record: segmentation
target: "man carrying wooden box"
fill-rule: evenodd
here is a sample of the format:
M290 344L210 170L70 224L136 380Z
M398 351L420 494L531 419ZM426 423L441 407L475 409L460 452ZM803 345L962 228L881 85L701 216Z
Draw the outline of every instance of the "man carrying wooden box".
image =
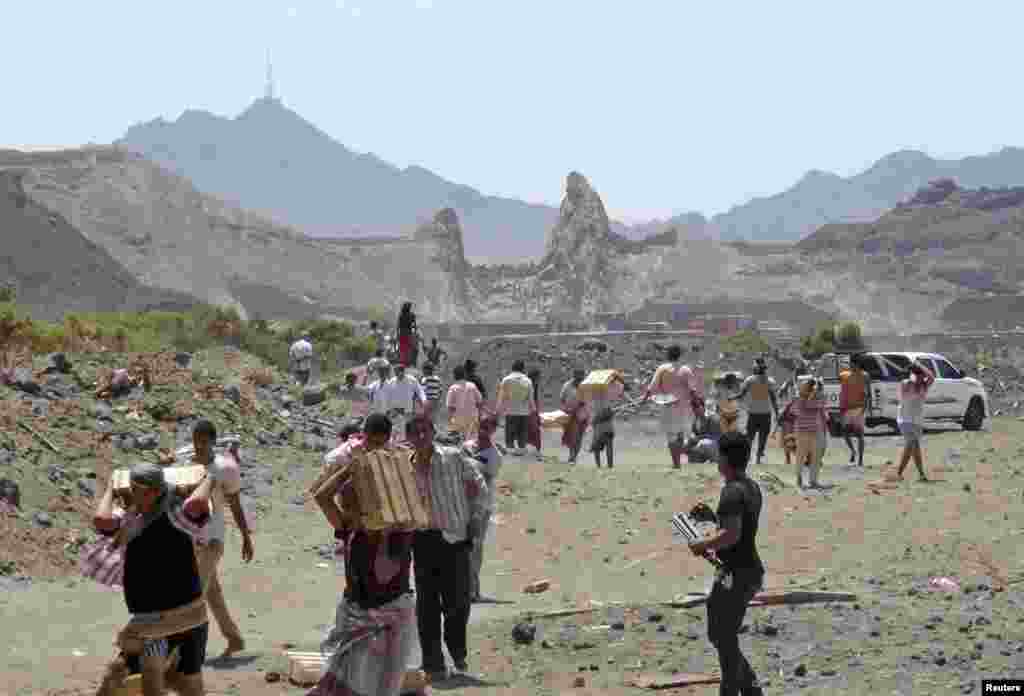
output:
M411 549L414 529L430 524L429 502L417 487L408 453L390 446L392 425L387 415L377 413L366 417L362 436L351 437L329 455L325 468L309 490L344 548L346 587L337 609L335 623L321 647L331 653L325 673L308 696L334 696L358 694L393 696L410 691L405 669L415 645L415 601L410 584Z

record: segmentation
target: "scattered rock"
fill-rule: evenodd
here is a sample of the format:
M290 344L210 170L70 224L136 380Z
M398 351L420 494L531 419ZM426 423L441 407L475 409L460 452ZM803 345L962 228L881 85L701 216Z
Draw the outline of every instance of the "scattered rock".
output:
M794 675L798 677L802 677L806 676L807 672L807 667L802 663L796 666L794 671Z
M826 677L831 677L836 675L837 674L836 670L832 669L826 669L821 671L821 676Z
M77 486L80 492L87 497L95 497L97 484L95 480L86 478L81 478L77 480Z
M620 621L612 622L610 626L611 630L616 630L621 631L625 630L625 626L624 622Z
M15 481L3 477L0 481L0 501L5 501L16 508L20 508L20 489L18 485Z
M304 388L302 396L302 403L306 406L312 406L322 403L326 397L326 387L319 383L318 385L308 386Z
M574 642L572 646L574 650L581 650L592 649L596 647L596 643L589 641L584 640Z
M58 352L50 355L48 359L48 365L46 369L47 372L56 372L66 374L70 372L72 365L67 359L65 354Z
M223 392L224 398L236 404L240 404L241 400L241 389L239 384L228 384L223 387Z
M110 420L113 416L112 407L107 401L98 401L91 410L91 415L96 418Z
M520 622L514 626L512 633L512 637L515 643L520 644L530 644L535 640L537 628L533 623Z
M175 356L175 361L178 366L183 368L187 368L190 366L192 359L192 354L185 352L178 352Z
M540 580L531 583L526 586L523 591L526 593L535 594L543 592L549 589L551 583L550 580Z
M134 435L122 433L114 436L112 441L115 448L125 450L135 449L135 440Z
M159 434L153 433L148 433L136 437L134 443L135 449L146 450L153 450L159 448L160 438Z

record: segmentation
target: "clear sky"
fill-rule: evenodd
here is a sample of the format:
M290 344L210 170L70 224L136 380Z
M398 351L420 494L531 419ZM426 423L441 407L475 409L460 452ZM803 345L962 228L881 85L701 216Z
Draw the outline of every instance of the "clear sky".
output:
M812 168L850 176L897 148L921 149L936 157L959 157L1021 144L1020 27L1024 25L1024 3L1014 0L952 4L904 0L898 2L615 0L179 0L158 3L147 0L55 0L4 4L4 102L0 112L0 144L17 147L112 142L134 123L161 116L174 120L188 107L234 117L263 92L266 50L271 50L279 93L286 105L355 151L370 151L397 165L419 164L453 181L493 194L558 204L567 172L575 168L588 177L613 215L629 222L694 210L711 215L754 197L779 193Z

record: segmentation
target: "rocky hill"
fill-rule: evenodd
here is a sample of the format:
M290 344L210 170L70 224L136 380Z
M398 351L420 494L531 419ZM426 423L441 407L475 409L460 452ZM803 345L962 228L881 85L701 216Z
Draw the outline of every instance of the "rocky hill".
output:
M809 172L791 188L774 196L754 199L712 218L711 225L716 235L725 240L797 241L829 223L866 222L876 219L931 181L940 178L951 178L970 188L1014 186L1024 184L1024 149L1008 147L994 153L955 160L938 160L918 151L906 150L888 154L862 173L847 178L817 170Z
M949 178L936 180L870 224L826 225L796 246L806 257L816 263L842 262L857 270L867 283L896 288L902 293L927 298L933 309L926 314L950 321L1001 325L1008 321L1024 324L1024 315L1013 309L1024 287L1024 277L1019 260L1024 252L1024 187L967 190Z
M803 326L830 315L860 319L868 332L941 331L948 321L1019 313L1018 291L1022 193L1020 189L964 189L940 181L868 224L826 225L798 245L719 242L670 228L639 241L616 233L598 193L581 173L569 173L558 217L548 233L545 252L521 264L475 265L468 261L462 221L455 208L444 208L406 237L312 239L197 191L190 182L120 148L107 148L51 153L0 153L0 171L8 182L7 211L16 199L28 206L15 217L6 212L3 234L17 244L16 264L7 270L28 292L43 317L76 308L121 309L126 296L144 306L191 299L237 306L243 316L294 319L316 316L364 317L371 307L392 311L404 300L414 301L423 320L447 322L581 319L595 313L631 310L651 301L695 307L738 307L761 318ZM72 263L56 276L70 279L92 267L97 278L118 278L107 293L43 283L28 269L52 267L52 225L88 246L74 261L104 251L111 266Z
M373 155L353 152L275 99L262 98L232 120L201 111L187 110L174 122L158 119L131 127L118 144L190 179L198 188L297 229L310 236L349 236L412 235L419 224L429 224L437 210L450 208L457 212L466 235L466 253L471 256L515 261L542 253L547 232L559 217L557 209L484 194L470 187L450 182L420 166L398 168Z
M12 152L0 154L0 172L16 171L25 197L40 218L51 215L67 224L134 276L135 285L187 293L205 302L238 307L243 316L275 318L320 315L350 316L370 306L393 306L406 297L436 297L447 273L432 263L438 248L434 239L402 239L387 243L385 257L375 261L377 254L358 246L310 239L196 190L191 183L133 154L110 147L97 149L27 154ZM3 237L27 241L46 236L24 216L2 227ZM16 265L51 263L42 245L23 245ZM47 299L55 313L76 306L76 292L57 291ZM107 293L96 291L99 309L116 309L122 306L113 300L115 285ZM112 270L108 278L119 277Z
M18 301L36 317L53 321L60 319L64 312L89 312L102 310L131 311L157 308L170 310L191 306L197 300L186 293L149 288L142 283L102 247L86 238L60 214L42 206L27 195L23 186L27 171L22 169L0 170L0 237L4 254L0 255L0 278L14 283L18 291ZM0 158L9 157L9 153L0 153Z

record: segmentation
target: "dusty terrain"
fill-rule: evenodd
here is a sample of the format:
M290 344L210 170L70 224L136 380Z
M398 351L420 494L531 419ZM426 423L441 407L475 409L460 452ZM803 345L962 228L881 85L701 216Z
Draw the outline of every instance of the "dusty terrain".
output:
M784 484L764 483L767 503L760 536L770 587L825 589L858 593L857 604L751 609L743 648L774 693L942 693L977 692L980 675L1019 676L1024 670L1024 594L1020 580L1022 470L1018 466L1024 425L1015 419L996 419L986 433L934 432L925 441L927 467L936 481L869 488L865 483L881 481L899 450L897 438L870 436L866 470L847 469L843 443L832 441L822 479L835 487L821 493L797 493L778 449L771 449L764 469L778 475ZM638 694L624 682L645 672L716 671L701 609L675 609L658 604L709 585L709 566L672 542L667 516L700 500L715 501L720 484L714 469L706 464L670 472L656 426L643 419L621 424L617 469L598 471L584 455L576 468L568 468L553 436L547 437L545 459L507 457L500 477L498 514L485 558L484 592L508 603L474 606L472 669L481 678L437 686L435 692L491 694ZM331 615L341 583L327 559L329 535L319 515L297 497L318 466L320 453L294 445L312 436L298 433L284 446L262 446L247 436L243 454L247 509L255 518L256 561L243 565L238 536L230 533L223 577L230 604L248 639L248 650L229 664L208 664L210 691L217 694L297 694L297 686L265 683L265 673L282 669L281 644L314 649ZM87 694L110 654L113 631L127 617L121 596L71 575L73 550L63 550L65 566L36 558L36 579L19 581L17 575L35 574L16 557L1 594L3 623L13 635L0 659L0 669L10 694ZM22 485L22 515L5 519L22 535L41 536L31 517L55 484ZM592 611L555 619L537 618L538 634L532 646L515 647L510 632L526 613L570 608ZM75 512L59 512L51 534L65 531L90 505L72 489ZM962 591L952 594L928 591L929 579L944 576L958 580ZM537 579L551 579L551 589L537 596L522 593L523 586ZM13 466L24 476L46 470L21 460L22 449ZM225 644L214 629L209 652L215 656ZM668 692L714 694L714 686ZM123 414L115 414L115 430L121 430ZM203 357L211 372L215 356ZM582 675L585 687L571 686Z

